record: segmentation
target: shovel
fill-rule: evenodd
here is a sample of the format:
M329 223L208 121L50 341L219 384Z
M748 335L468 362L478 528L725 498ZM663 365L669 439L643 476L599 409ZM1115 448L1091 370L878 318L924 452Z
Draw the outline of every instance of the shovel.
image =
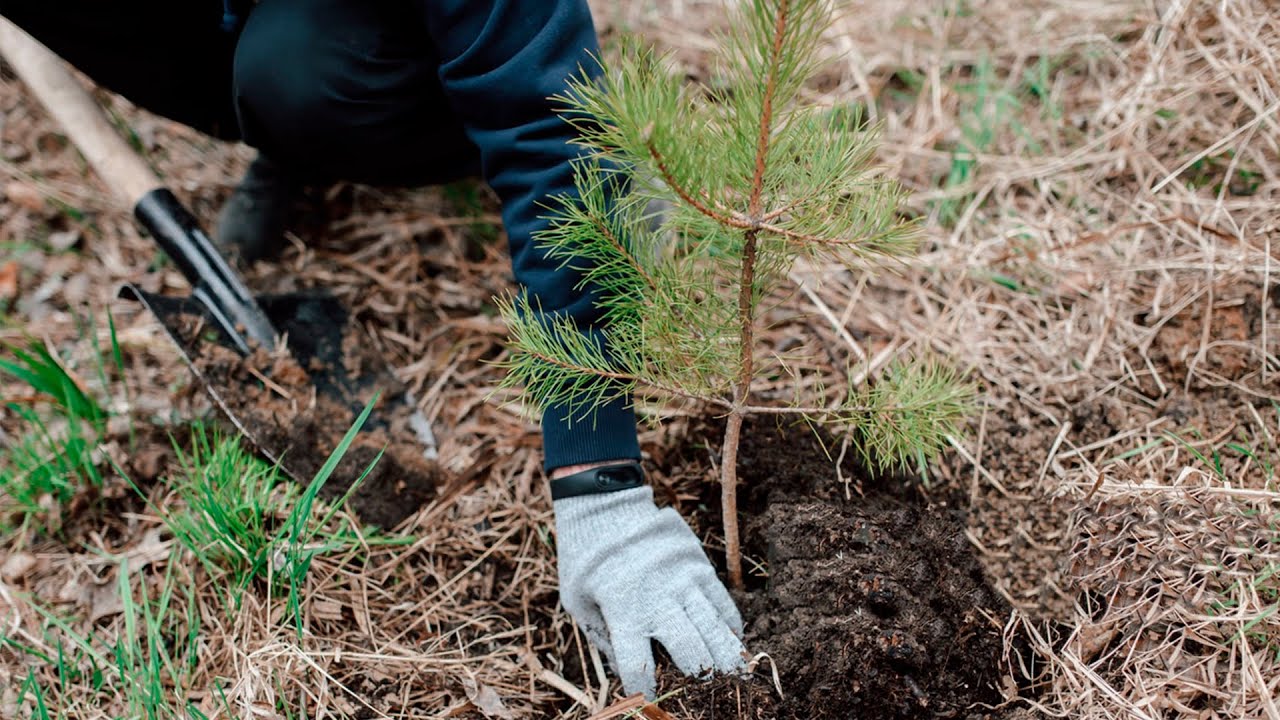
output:
M177 267L191 287L190 297L151 294L130 283L121 288L120 296L139 300L158 320L213 401L259 452L300 483L309 483L345 431L375 396L380 398L357 439L320 494L327 497L342 496L364 475L349 503L366 523L391 528L436 494L435 441L429 424L380 356L371 353L349 325L347 311L336 298L321 292L254 297L184 206L116 132L101 109L52 51L0 16L0 54L57 121L93 168Z

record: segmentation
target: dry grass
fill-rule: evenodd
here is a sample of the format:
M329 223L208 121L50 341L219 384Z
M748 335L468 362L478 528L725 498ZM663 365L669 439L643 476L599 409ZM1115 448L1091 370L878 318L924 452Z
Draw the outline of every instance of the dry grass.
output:
M1280 613L1276 613L1279 491L1263 461L1277 462L1277 334L1271 270L1280 236L1280 14L1267 2L862 2L828 34L833 63L810 92L819 102L862 104L885 128L884 162L915 191L911 209L930 218L925 252L891 277L840 268L802 268L790 307L806 313L775 330L782 344L806 337L830 389L844 372L868 374L901 353L932 351L952 356L986 385L984 412L938 473L947 484L968 489L973 505L970 533L996 586L1013 604L1011 671L1031 687L1041 711L1066 718L1280 718ZM441 432L442 454L468 482L401 528L416 544L321 560L308 580L303 639L278 623L283 600L253 595L232 618L213 605L196 570L182 573L207 632L191 687L202 704L221 677L239 715L270 717L273 697L285 697L310 715L437 716L487 703L489 687L516 717L585 717L608 704L592 662L555 604L549 509L538 464L536 427L517 408L484 400L498 378L483 361L500 353L504 331L486 310L490 296L508 285L503 249L470 221L477 209L449 194L344 188L331 199L352 212L319 219L324 238L253 274L256 286L281 291L296 283L336 287L412 385ZM167 389L185 376L149 319L111 297L119 281L141 278L151 289L183 287L173 270L149 271L151 251L11 79L0 84L7 202L0 206L0 250L25 242L15 326L0 327L0 340L14 340L24 327L48 337L83 364L89 353L75 318L111 305L126 345L131 409L139 418L168 423L200 406L193 397L175 415ZM116 611L90 621L96 589L114 583L115 564L102 558L140 552L154 581L178 549L148 545L159 518L137 504L99 528L91 516L60 539L12 535L4 552L30 552L37 565L0 585L0 619L6 636L50 652L59 634L32 607L37 601L110 639L124 628ZM207 219L248 156L134 112L116 100L164 173ZM708 33L722 19L718 0L636 0L595 4L602 31L636 31L674 50L692 76L707 80ZM0 647L0 716L31 711L10 705L28 672L57 689L52 668L9 646ZM72 683L66 692L76 717L110 716L120 697ZM48 232L71 229L84 235L81 255L50 250ZM645 448L661 457L679 424L646 433Z
M1013 657L1018 674L1030 674L1042 711L1065 717L1276 717L1280 678L1280 615L1277 610L1280 493L1267 463L1276 463L1277 349L1272 267L1280 232L1275 209L1280 186L1280 17L1269 3L946 2L942 3L862 3L829 34L831 50L842 55L814 96L833 104L862 103L887 129L883 160L915 189L914 208L929 217L931 247L898 278L876 279L825 267L803 275L807 304L830 324L827 338L875 367L898 353L934 350L959 359L985 380L988 402L973 435L945 470L954 482L969 484L974 505L971 532L996 585L1017 609L1011 637L1031 637L1034 653ZM698 77L714 2L666 2L660 14L641 2L611 14L617 24L661 37Z

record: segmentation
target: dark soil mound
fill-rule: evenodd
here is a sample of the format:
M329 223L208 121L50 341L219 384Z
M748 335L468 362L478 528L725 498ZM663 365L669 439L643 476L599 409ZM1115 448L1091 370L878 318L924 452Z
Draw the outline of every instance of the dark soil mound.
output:
M390 529L435 497L443 473L435 463L425 459L412 427L413 408L403 401L404 389L360 333L346 322L345 311L326 299L304 301L322 308L313 319L293 309L302 303L283 295L282 300L260 299L269 314L277 308L279 317L271 318L288 339L289 352L280 351L271 356L261 348L246 358L226 346L226 340L210 328L212 324L193 303L178 304L161 315L169 332L182 348L201 382L236 426L269 460L276 461L298 482L310 484L370 399L379 397L372 414L319 493L326 500L341 498L368 471L348 503L364 523Z
M901 479L872 477L849 464L843 469L856 483L848 492L815 438L803 428L783 432L762 422L744 438L741 465L744 545L749 558L764 561L768 579L738 599L746 621L746 644L751 652L766 652L778 666L784 696L773 709L762 709L756 693L750 693L751 712L740 717L821 718L958 718L1011 717L1013 711L991 709L1001 703L1002 626L1009 610L989 587L965 535L962 514L942 504L929 504L912 493ZM692 717L738 717L743 692L720 685L694 682L685 686L680 703ZM714 488L709 488L699 523L719 527ZM757 674L768 675L767 659Z

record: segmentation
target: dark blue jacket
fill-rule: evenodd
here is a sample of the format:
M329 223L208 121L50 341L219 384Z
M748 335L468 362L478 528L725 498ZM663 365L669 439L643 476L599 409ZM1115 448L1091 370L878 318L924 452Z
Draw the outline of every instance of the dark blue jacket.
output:
M597 40L589 8L584 0L421 0L421 7L440 59L439 75L449 103L480 152L484 177L500 197L516 281L536 299L543 311L567 314L584 327L595 327L600 315L588 293L577 289L579 274L548 259L530 238L546 224L546 198L574 191L570 162L581 150L572 144L573 130L555 111L549 97L566 91L566 79L583 71L594 72ZM628 404L620 401L599 409L594 418L568 418L562 408L547 409L542 420L547 468L614 458L639 458L634 415Z
M572 191L573 134L547 98L566 91L566 79L583 69L593 72L597 40L585 0L175 0L122 5L95 0L0 0L3 15L40 39L99 83L153 111L228 140L242 139L296 172L321 178L396 184L443 181L472 168L477 148L484 177L501 198L515 278L547 312L571 316L582 327L595 327L600 316L589 295L577 289L579 275L547 259L531 240L544 223L546 198ZM621 401L599 409L595 418L571 423L562 409L552 408L543 417L547 467L639 456L633 412Z

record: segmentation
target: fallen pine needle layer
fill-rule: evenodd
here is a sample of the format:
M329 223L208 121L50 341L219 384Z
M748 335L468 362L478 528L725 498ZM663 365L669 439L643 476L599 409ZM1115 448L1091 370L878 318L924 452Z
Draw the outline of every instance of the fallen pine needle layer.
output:
M914 191L910 211L926 220L922 253L889 275L842 267L799 267L768 337L803 373L806 405L834 399L850 377L861 382L904 354L931 352L951 359L983 384L983 410L929 479L935 488L966 491L970 505L969 538L981 553L991 583L1017 609L1009 622L1009 680L1042 714L1089 718L1280 718L1280 619L1277 575L1280 366L1274 269L1280 237L1280 17L1271 2L898 2L858 2L825 36L831 62L807 94L834 107L857 106L885 129L881 160ZM164 535L156 508L172 508L158 451L133 452L152 506L137 501L122 478L108 478L98 497L45 510L55 529L12 533L4 540L0 603L0 717L33 715L38 698L71 717L113 717L133 712L125 674L169 697L181 694L208 717L283 717L282 706L307 717L587 717L631 707L556 602L552 522L539 464L537 426L527 408L494 395L505 334L490 299L511 286L495 202L487 191L464 184L443 190L397 191L343 185L314 191L323 199L280 262L254 267L249 280L261 292L321 286L334 290L412 389L436 429L450 471L468 479L396 531L410 543L318 555L300 594L301 636L287 599L256 585L230 610L188 554ZM152 320L113 296L126 279L153 291L185 289L175 270L164 265L15 82L0 77L4 202L0 207L2 272L0 340L17 343L32 332L67 356L70 371L91 379L94 348L110 347L102 315L110 308L125 362L108 404L141 424L176 430L208 410ZM252 153L196 135L108 98L175 189L209 223ZM593 3L606 46L624 28L671 50L689 77L714 83L709 37L724 17L718 0ZM121 653L132 602L158 602L167 576L174 587L169 637L194 629L187 659L149 670L146 647ZM663 425L643 432L645 451L659 460L676 440L691 408L643 408ZM15 414L0 410L0 445L10 448L24 430ZM129 456L129 428L113 426L110 457ZM5 400L30 394L6 379L0 385ZM708 477L653 479L671 489ZM120 558L128 558L127 593L120 593ZM112 670L118 656L140 661Z

